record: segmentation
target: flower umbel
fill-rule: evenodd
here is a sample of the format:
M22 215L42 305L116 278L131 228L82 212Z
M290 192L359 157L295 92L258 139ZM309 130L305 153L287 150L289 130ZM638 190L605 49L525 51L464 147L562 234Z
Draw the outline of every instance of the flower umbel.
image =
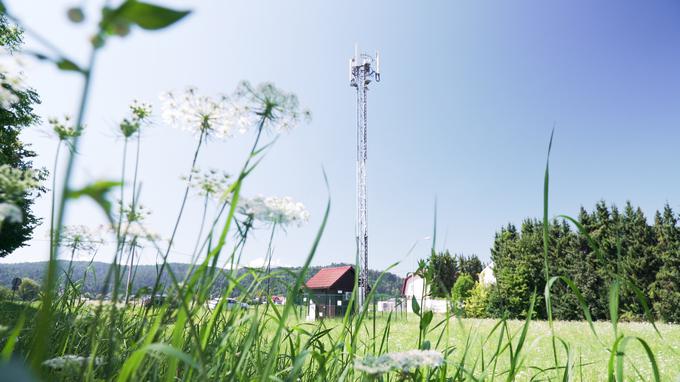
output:
M71 117L67 115L61 119L54 117L48 119L49 123L52 127L53 132L57 135L57 138L61 141L66 141L76 137L81 134L81 130L76 127L71 121Z
M440 352L432 350L410 350L405 352L391 353L385 354L378 357L368 356L362 359L356 359L354 363L355 370L361 371L371 375L378 375L387 373L391 371L409 372L412 369L423 367L437 367L442 365L444 360L443 356Z
M199 194L203 196L220 196L228 189L230 176L225 172L223 172L213 169L206 171L201 171L200 169L194 168L192 171L192 176L183 176L182 179L192 188L198 190Z
M22 212L20 208L12 204L8 203L0 203L0 226L3 222L16 223L21 223L23 219L22 216Z
M19 93L27 90L25 83L25 79L21 67L24 65L20 61L15 58L11 58L13 59L0 61L0 106L2 109L9 110L20 101Z
M58 240L60 245L71 249L75 251L92 252L105 242L102 237L101 227L97 229L93 229L87 226L79 225L74 225L70 226L65 226L62 231L60 240Z
M236 132L243 133L248 129L242 125L249 122L240 114L248 112L233 105L226 96L220 96L215 98L198 94L197 89L188 87L184 92L169 92L161 95L162 107L162 118L168 124L196 134L203 134L219 138L232 137Z
M43 171L28 169L30 170L23 170L12 167L8 165L0 165L0 200L3 200L7 202L18 201L22 198L25 193L35 190L41 186L41 181L44 177Z
M302 122L310 121L311 115L309 109L301 109L299 103L297 96L291 93L287 93L270 83L264 83L254 87L249 83L244 81L239 86L236 92L237 97L260 117L264 119L263 128L276 133L286 132L291 130Z
M148 122L152 112L152 108L150 104L135 100L130 106L130 115L121 122L119 126L121 132L125 138L128 138L139 132L142 126Z
M83 368L87 366L91 359L90 357L86 357L75 355L65 355L63 356L54 358L47 360L42 363L44 367L70 375L74 375ZM93 361L94 365L97 366L103 364L103 360L99 357L95 357Z
M264 222L285 226L294 223L300 226L309 219L309 213L303 204L295 201L289 197L268 197L258 196L251 199L243 198L240 202L240 212L245 215L250 216L254 219Z

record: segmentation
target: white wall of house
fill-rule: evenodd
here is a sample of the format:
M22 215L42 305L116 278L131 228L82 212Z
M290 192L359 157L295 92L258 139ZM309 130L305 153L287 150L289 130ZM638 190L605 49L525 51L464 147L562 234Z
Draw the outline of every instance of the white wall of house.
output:
M417 275L410 275L407 279L404 288L404 296L406 300L406 308L409 313L413 312L413 297L415 297L422 311L426 311L430 310L436 313L446 313L448 301L444 299L434 299L429 297L429 288L424 279Z
M495 285L496 281L496 277L495 279L493 268L494 270L494 264L493 262L488 265L480 272L479 277L479 283L486 287L493 285Z

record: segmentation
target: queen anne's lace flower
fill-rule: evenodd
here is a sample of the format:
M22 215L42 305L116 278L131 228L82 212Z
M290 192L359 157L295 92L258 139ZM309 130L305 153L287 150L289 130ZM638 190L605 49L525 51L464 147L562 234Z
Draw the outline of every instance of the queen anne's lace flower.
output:
M26 89L24 76L21 70L22 64L19 60L15 58L7 59L0 62L0 106L4 109L11 109L14 105L20 101L18 93L25 91ZM7 52L1 52L4 54Z
M60 245L78 251L87 252L91 252L97 249L100 245L104 244L104 240L102 237L102 226L95 229L81 225L72 225L70 226L65 226L62 230L59 242Z
M197 134L203 134L220 138L230 137L237 133L245 133L253 121L246 116L251 113L246 105L232 102L227 96L220 96L215 98L198 94L196 88L188 88L183 92L169 92L161 95L162 107L162 117L165 123Z
M240 212L253 218L253 219L268 223L281 225L296 224L300 226L309 219L309 213L303 204L295 201L289 197L268 197L258 196L252 199L244 198L239 202Z
M152 112L152 108L150 104L135 100L130 106L130 116L123 119L119 126L119 128L124 137L128 138L139 132L143 125L147 123Z
M86 366L90 361L90 357L86 357L75 355L66 355L50 359L43 362L42 365L50 369L63 371L66 370L78 370L81 368ZM97 366L101 365L103 362L99 356L94 359L94 365Z
M134 117L140 120L145 120L150 117L152 112L152 108L151 104L137 100L134 100L130 107L131 112Z
M0 165L0 200L11 201L16 201L22 198L24 194L40 187L44 175L42 171L30 169L25 170L14 168L8 165Z
M261 84L256 87L252 87L248 82L242 82L239 86L236 92L236 96L245 104L251 105L246 108L253 110L259 116L264 119L263 128L269 131L277 133L288 132L302 122L310 120L311 114L308 109L301 109L299 103L297 96L291 93L287 93L270 83L265 83Z
M440 352L432 350L410 350L405 352L391 353L385 354L378 357L368 356L362 359L356 359L354 363L355 370L361 371L371 375L378 375L387 373L391 371L409 372L412 369L423 367L437 367L442 365L444 360L443 356Z
M71 121L71 117L67 115L60 119L55 117L47 119L49 123L52 127L53 132L57 135L57 138L61 141L65 141L71 139L80 135L80 131Z
M192 188L198 190L199 194L203 196L221 196L228 189L230 176L227 173L212 169L206 171L202 171L199 169L193 168L191 177L187 176L183 176L182 179Z
M21 223L23 219L22 218L22 212L20 208L12 204L6 203L0 203L0 226L3 222L16 223Z

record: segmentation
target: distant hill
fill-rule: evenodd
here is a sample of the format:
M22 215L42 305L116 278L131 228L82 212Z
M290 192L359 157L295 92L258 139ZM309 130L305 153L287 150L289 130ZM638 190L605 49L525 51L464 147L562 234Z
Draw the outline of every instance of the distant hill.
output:
M102 290L110 264L101 262L81 262L72 263L73 269L72 276L74 280L85 280L83 287L83 293L97 294ZM35 262L31 263L0 264L0 286L11 287L12 280L17 277L28 278L41 282L46 268L47 262ZM158 270L156 265L139 265L133 272L134 281L132 290L136 291L143 287L153 287ZM386 273L377 288L376 293L380 299L399 295L404 279L392 273ZM271 284L272 294L285 294L287 286L294 283L296 274L301 270L298 266L290 268L274 268L273 271L284 270L288 272L281 272L277 280ZM169 266L179 279L183 279L189 270L189 264L177 263L169 263ZM225 288L226 282L225 278L220 277L213 289L213 293L218 293ZM369 270L369 284L374 285L380 274L378 271ZM311 266L308 271L306 278L307 280L323 267L317 266ZM67 261L59 261L59 274L63 276L68 265ZM121 267L121 277L124 284L127 277L127 267ZM164 285L171 285L167 272L160 281ZM246 284L252 281L252 277L248 276L243 279ZM239 269L239 276L248 271L245 269ZM348 264L334 264L328 266L339 266Z

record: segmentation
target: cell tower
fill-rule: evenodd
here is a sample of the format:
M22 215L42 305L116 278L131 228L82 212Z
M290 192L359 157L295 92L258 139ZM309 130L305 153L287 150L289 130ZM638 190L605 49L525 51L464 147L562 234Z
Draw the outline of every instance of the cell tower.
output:
M354 57L349 60L349 75L350 85L357 89L357 234L356 238L358 251L357 253L359 265L359 291L357 300L359 309L363 309L364 302L367 295L368 285L368 237L367 214L367 99L368 85L374 78L376 82L380 82L380 58L377 52L375 58L367 54L359 54L356 45Z

